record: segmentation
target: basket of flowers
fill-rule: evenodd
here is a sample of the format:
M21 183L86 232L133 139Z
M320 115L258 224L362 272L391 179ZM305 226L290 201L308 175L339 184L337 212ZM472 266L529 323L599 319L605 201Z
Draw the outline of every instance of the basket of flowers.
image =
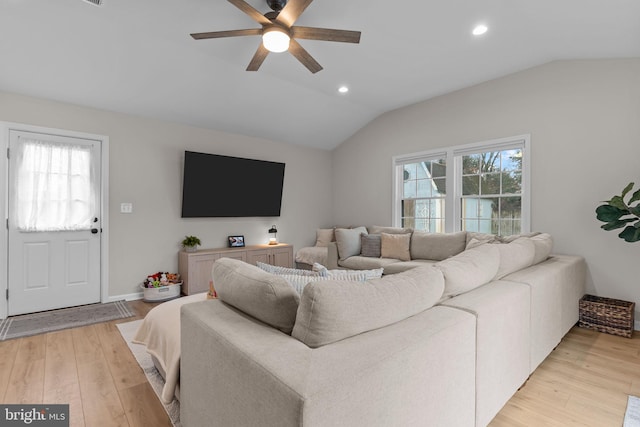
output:
M157 272L147 277L141 286L143 290L143 301L154 302L164 301L176 298L180 296L182 282L180 280L180 275L166 272Z

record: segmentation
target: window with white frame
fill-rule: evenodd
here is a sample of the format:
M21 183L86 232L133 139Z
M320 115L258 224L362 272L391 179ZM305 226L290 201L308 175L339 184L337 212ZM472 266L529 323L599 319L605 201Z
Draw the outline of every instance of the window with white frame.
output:
M402 180L401 189L402 193L400 205L402 226L410 228L435 232L444 232L445 226L446 168L446 159L436 157L407 162L401 166Z
M507 236L529 231L529 212L530 200L528 185L530 137L524 135L414 154L394 157L394 225L432 232L472 231Z

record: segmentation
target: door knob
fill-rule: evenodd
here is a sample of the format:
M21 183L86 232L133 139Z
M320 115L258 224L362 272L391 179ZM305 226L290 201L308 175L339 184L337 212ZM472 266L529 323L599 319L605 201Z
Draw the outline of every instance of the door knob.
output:
M96 234L98 233L98 229L96 228L92 228L91 231L92 234Z

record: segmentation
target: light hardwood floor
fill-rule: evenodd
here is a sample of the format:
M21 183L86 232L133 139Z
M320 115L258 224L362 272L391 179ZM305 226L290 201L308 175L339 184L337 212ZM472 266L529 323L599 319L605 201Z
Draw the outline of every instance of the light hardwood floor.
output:
M70 403L71 426L102 427L114 426L151 427L171 426L169 419L115 325L141 318L156 305L134 300L130 303L136 317L31 337L0 342L0 395L2 403ZM640 334L636 333L631 340L574 327L493 420L490 427L547 426L563 426L598 427L622 425L628 394L640 395Z
M150 309L157 305L134 300L129 306L137 315L129 318L29 337L0 342L0 396L3 403L29 404L50 403L70 403L70 426L103 427L113 426L150 427L171 427L171 423L163 407L117 329L116 324L143 318Z

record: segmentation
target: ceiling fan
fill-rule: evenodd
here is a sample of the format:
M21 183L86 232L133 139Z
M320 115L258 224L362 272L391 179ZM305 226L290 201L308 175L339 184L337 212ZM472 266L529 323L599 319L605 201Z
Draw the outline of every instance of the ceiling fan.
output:
M353 43L359 43L361 34L359 31L352 31L299 26L293 25L298 18L313 0L265 0L272 11L263 15L244 0L227 0L262 26L262 28L196 33L190 34L195 40L253 35L261 35L263 40L247 67L246 71L257 71L260 67L270 52L281 52L288 51L313 73L324 69L295 39L303 39Z

